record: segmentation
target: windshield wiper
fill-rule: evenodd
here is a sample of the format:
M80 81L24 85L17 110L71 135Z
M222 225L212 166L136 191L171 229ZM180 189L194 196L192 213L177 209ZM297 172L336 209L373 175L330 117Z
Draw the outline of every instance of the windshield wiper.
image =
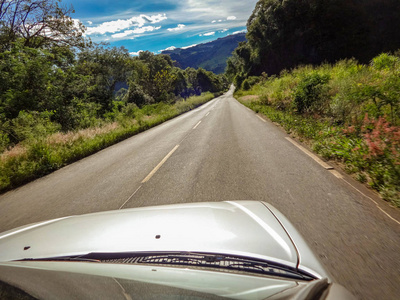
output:
M71 256L37 259L43 261L74 261L121 264L141 264L160 265L211 268L223 270L245 272L256 273L265 275L282 277L308 281L316 279L315 278L294 268L273 262L246 257L220 254L192 252L138 252L128 253L93 253L77 256Z

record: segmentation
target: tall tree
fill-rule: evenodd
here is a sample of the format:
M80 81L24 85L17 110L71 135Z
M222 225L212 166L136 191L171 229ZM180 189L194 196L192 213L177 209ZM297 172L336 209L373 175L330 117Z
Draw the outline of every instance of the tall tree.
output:
M97 45L96 47L87 49L79 53L76 72L87 77L90 85L85 93L88 97L88 101L99 103L105 111L111 108L113 96L116 91L116 84L119 82L126 83L132 71L131 68L131 62L132 58L129 54L127 49L123 47L104 48Z
M354 57L365 64L376 55L384 51L394 51L400 48L400 36L394 28L400 28L400 1L394 0L259 0L247 24L247 36L250 54L246 51L236 51L243 63L243 71L251 75L259 75L263 72L270 74L277 74L283 69L289 69L301 64L318 64L324 62L334 62L340 59ZM246 47L240 46L241 50L246 50Z
M8 50L12 42L19 38L22 38L25 46L37 48L37 47L57 45L59 46L63 45L83 47L86 41L83 36L84 26L79 22L73 20L70 16L74 11L72 6L68 7L59 5L61 0L0 0L0 47Z

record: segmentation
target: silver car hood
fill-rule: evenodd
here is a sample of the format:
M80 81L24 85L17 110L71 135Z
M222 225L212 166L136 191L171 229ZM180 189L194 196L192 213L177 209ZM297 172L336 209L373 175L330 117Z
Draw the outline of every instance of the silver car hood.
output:
M120 210L68 217L26 226L0 234L0 261L7 261L79 255L96 252L103 253L130 252L154 252L177 251L216 253L245 256L272 261L309 272L318 278L328 276L304 241L288 220L269 204L257 201L229 201L223 202L181 204Z

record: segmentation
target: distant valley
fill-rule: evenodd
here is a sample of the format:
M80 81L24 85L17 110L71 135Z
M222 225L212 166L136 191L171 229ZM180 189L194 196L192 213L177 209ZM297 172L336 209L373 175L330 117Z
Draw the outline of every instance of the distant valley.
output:
M201 44L188 48L179 48L172 50L163 51L162 54L166 54L176 61L179 68L186 69L187 67L202 68L215 73L218 74L224 73L227 59L232 53L239 43L246 40L245 33L239 33L234 35L230 35L224 38L220 38L212 42Z

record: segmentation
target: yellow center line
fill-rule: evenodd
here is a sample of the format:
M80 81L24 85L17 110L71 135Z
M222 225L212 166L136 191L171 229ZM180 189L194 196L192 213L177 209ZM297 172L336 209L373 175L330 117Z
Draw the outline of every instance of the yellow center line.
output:
M121 209L125 206L128 201L132 199L132 198L139 190L142 186L141 184L135 191L135 192L131 194L131 196L118 208Z
M151 178L161 167L168 159L178 148L180 146L179 144L175 146L162 160L147 176L142 182L143 183L145 183L151 179Z
M197 128L200 124L202 121L199 121L193 128L193 130Z

